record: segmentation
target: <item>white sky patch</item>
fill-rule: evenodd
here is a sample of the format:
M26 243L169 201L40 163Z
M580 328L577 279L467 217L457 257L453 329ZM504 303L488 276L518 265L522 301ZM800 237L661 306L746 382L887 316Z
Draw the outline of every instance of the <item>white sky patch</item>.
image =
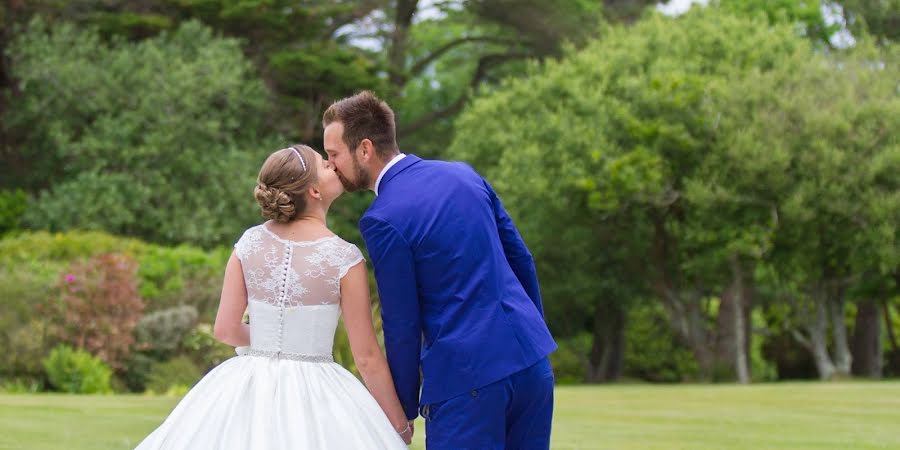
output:
M823 2L821 6L822 15L824 20L827 25L839 24L841 29L831 36L829 40L834 47L841 48L845 48L852 47L857 42L847 28L847 24L843 13L843 9L839 4L832 2Z
M669 0L671 1L657 3L656 9L668 16L676 16L685 13L690 9L692 5L697 4L704 6L708 4L708 0Z

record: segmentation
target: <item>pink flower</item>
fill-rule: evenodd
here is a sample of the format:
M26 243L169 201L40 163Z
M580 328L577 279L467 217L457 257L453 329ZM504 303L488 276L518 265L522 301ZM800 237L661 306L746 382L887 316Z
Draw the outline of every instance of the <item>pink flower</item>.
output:
M68 283L73 283L76 279L75 275L71 274L67 274L65 277L65 282Z

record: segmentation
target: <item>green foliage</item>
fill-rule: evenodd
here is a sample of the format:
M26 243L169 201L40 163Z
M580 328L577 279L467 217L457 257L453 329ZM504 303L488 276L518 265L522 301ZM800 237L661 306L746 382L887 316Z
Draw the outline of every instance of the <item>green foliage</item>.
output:
M4 375L32 377L39 377L45 372L40 360L46 355L53 340L49 337L46 323L35 317L28 317L27 321L23 323L11 321L7 325L2 342L2 355L0 355L0 376Z
M98 358L82 350L73 350L70 346L61 345L54 348L43 361L48 379L53 387L61 392L85 394L104 393L111 393L110 381L112 373L109 367Z
M682 274L680 269L691 262L685 258L703 258L723 246L706 242L699 249L675 243L686 228L678 221L690 212L683 208L685 184L708 154L716 135L703 105L720 95L711 89L712 79L728 79L748 70L772 70L782 54L805 50L808 46L786 25L766 26L762 21L736 18L714 9L704 9L675 20L653 15L629 28L607 29L605 37L546 65L532 67L528 78L510 81L501 89L479 98L457 121L457 134L449 153L474 165L495 187L534 252L546 297L548 320L554 332L565 331L571 317L588 317L594 303L608 301L623 304L647 295L650 286L678 291L676 286L664 286L662 271L674 271L667 276L675 284L692 284L692 276L707 276L708 269ZM705 225L691 225L687 230L705 230ZM665 246L670 253L659 254L658 246Z
M163 15L144 12L117 12L96 11L86 15L84 20L97 28L104 36L126 36L133 39L149 37L156 35L161 32L172 28L174 24L172 18Z
M10 294L10 306L21 303L25 310L49 297L49 287L53 285L64 268L70 262L112 252L130 255L138 262L139 294L146 301L148 312L184 304L193 305L204 317L214 314L225 264L231 252L230 248L221 248L209 251L186 245L168 247L145 243L135 239L119 237L100 232L73 231L64 233L30 232L0 240L0 287Z
M760 382L777 381L778 377L777 366L764 355L763 347L765 343L765 336L754 336L751 341L750 356L750 367L753 381ZM752 311L752 330L767 330L765 316L759 309Z
M121 238L98 232L73 232L52 234L44 232L27 232L0 239L0 287L4 312L0 317L0 374L33 376L41 373L40 360L58 341L62 330L57 329L62 312L56 309L54 315L34 308L60 298L58 284L69 273L68 266L105 253L116 252L130 255L138 262L137 279L139 296L145 300L146 312L151 313L179 305L198 310L210 321L214 316L220 290L222 274L230 249L226 248L208 252L190 246L163 247L128 238ZM125 381L133 390L143 382L129 380L128 372L132 370L131 355L121 354L124 359ZM101 319L117 312L104 309L98 313ZM120 347L129 341L130 337L115 340ZM197 361L203 361L206 350L199 350ZM211 360L220 361L213 353L208 353ZM134 349L121 347L122 352L129 353Z
M822 12L822 1L818 0L717 0L719 7L728 12L739 16L749 16L762 15L771 23L779 23L798 24L801 33L820 45L829 45L829 40L841 27L837 24L827 24Z
M592 334L585 332L565 339L557 339L558 349L549 355L550 362L553 368L555 380L556 384L575 384L584 382L588 369L588 355L590 354L592 343Z
M880 41L896 43L900 37L900 0L839 0L838 3L844 8L844 16L847 20L849 29L857 35L864 33L870 34Z
M321 109L324 99L339 98L347 93L367 89L382 90L383 83L376 76L377 67L372 61L352 49L330 42L304 46L300 49L281 49L273 52L269 58L269 63L280 92L301 102L311 98L320 100L310 105L314 109Z
M236 40L219 38L199 23L187 22L174 31L134 44L115 39L109 44L103 43L95 32L80 30L68 24L51 26L37 19L17 35L9 51L14 77L18 80L17 107L5 115L9 128L22 136L18 172L3 175L9 185L25 187L37 195L24 216L29 226L54 230L97 229L163 243L191 242L206 247L229 242L237 231L254 222L257 216L250 192L259 162L275 145L273 140L264 138L268 95Z
M134 330L135 342L135 349L156 360L165 360L174 355L180 348L183 340L194 328L198 316L196 308L187 305L165 309L148 314L140 318Z
M896 182L898 146L896 50L862 45L847 57L817 53L789 22L760 17L738 17L721 8L700 8L676 19L650 15L630 28L610 28L601 39L556 61L530 68L528 78L508 81L502 88L482 96L459 118L450 155L471 162L495 187L536 256L551 330L568 335L591 324L570 317L590 317L591 305L606 301L626 305L653 294L664 308L675 336L697 357L704 376L712 377L714 358L700 358L712 353L716 322L703 314L703 299L718 296L742 273L748 285L762 281L753 276L761 265L794 279L763 290L781 301L793 294L782 286L808 286L816 279L802 279L803 274L833 273L832 283L862 273L880 273L882 283L898 265L897 225L900 221Z
M153 393L163 393L174 392L173 389L181 389L191 386L201 378L202 374L200 370L191 359L181 356L168 361L154 364L147 379L146 388Z
M658 305L648 305L633 308L629 313L625 339L626 344L624 362L626 376L654 382L672 382L696 380L699 374L697 365L690 351L678 343L669 326L666 315Z
M18 377L10 379L4 379L0 380L0 393L17 394L35 393L43 390L43 384L39 379L26 377Z
M14 265L0 264L0 300L3 312L0 316L0 374L10 375L17 374L38 374L44 372L39 363L39 358L47 354L52 343L52 339L48 339L46 319L39 314L35 307L44 303L56 293L55 286L58 274L64 269L65 264L50 260L46 260ZM4 259L8 255L0 249L0 259ZM8 241L13 238L0 240L0 248Z
M204 372L209 370L228 359L235 356L235 352L234 348L215 339L213 332L213 326L207 323L199 323L185 336L181 346L185 354L200 365Z
M231 247L222 247L208 251L195 247L184 245L173 247L146 245L139 250L136 257L140 266L138 272L141 281L140 288L141 295L147 302L150 310L154 310L182 305L194 306L203 320L213 320L218 303L221 290L222 276L226 262L231 253Z
M139 352L132 352L125 361L124 368L120 375L122 381L127 389L132 392L143 392L146 387L147 380L153 367L156 362L154 359Z
M14 190L0 190L0 236L20 228L21 223L21 219L27 208L27 197L25 192L19 188Z

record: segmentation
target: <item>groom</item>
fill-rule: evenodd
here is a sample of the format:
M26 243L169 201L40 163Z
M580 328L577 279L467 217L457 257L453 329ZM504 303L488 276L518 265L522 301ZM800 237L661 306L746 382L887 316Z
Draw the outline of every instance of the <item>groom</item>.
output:
M425 160L398 152L393 110L370 92L363 92L332 104L324 114L324 145L330 161L347 191L373 190L377 197L358 223L374 267L382 309L386 354L401 404L411 422L420 412L426 422L426 448L431 449L549 449L553 399L553 376L547 355L557 348L545 323L533 258L491 186L467 164Z

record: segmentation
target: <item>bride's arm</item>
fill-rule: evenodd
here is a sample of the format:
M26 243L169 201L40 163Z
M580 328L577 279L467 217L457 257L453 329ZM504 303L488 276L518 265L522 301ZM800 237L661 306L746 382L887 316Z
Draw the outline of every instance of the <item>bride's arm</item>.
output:
M366 266L364 262L360 262L351 268L341 280L341 309L355 363L367 387L396 430L408 444L412 434L409 430L406 417L397 395L389 367L384 354L378 344L375 333L372 317Z
M249 326L242 322L244 312L247 306L247 293L240 261L236 255L232 254L226 266L222 292L214 327L214 337L220 341L235 347L250 345Z

